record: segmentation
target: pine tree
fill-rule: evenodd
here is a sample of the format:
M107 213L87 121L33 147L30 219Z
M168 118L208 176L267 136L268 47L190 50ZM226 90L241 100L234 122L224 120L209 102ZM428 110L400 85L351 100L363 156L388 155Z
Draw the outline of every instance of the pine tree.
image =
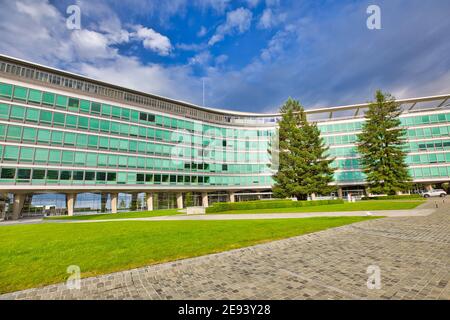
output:
M273 189L274 195L280 198L291 197L295 197L299 200L305 200L309 194L328 194L336 189L329 184L333 181L333 174L334 170L329 166L334 159L327 159L326 152L328 149L324 144L323 140L320 136L320 132L316 124L307 122L306 114L299 102L289 98L287 102L281 107L280 111L282 115L278 130L279 142L279 165L278 172L273 176L276 183Z
M366 121L362 129L362 133L358 135L358 151L361 156L361 164L367 177L366 180L372 193L393 195L408 188L411 180L405 160L406 155L402 148L405 141L404 137L405 131L399 127L401 123L398 117L401 113L400 106L390 94L381 92L379 89L375 94L376 101L370 104L365 116Z

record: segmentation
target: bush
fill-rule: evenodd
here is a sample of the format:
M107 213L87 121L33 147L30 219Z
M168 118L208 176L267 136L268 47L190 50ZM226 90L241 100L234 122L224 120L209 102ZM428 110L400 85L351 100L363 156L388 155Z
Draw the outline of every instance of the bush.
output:
M341 199L335 200L329 200L307 201L278 200L269 200L257 201L241 202L229 203L231 202L223 203L215 203L210 207L206 208L206 213L211 213L224 212L234 210L245 210L260 209L283 208L300 207L325 205L332 204L341 204L345 202Z
M369 197L363 197L362 200L411 200L423 198L418 194L414 194L412 195L397 195L387 196Z

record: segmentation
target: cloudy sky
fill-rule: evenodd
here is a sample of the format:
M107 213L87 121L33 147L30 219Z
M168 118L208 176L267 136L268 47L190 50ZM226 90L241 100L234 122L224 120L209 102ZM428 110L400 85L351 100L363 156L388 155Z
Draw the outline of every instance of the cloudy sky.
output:
M39 0L0 0L0 53L6 54L63 69L132 88L202 105L202 84L204 80L206 91L206 106L254 112L273 112L290 96L300 100L305 107L322 107L357 103L369 101L377 88L393 93L397 98L405 98L450 93L450 0L360 0L165 0L79 0L61 1ZM381 8L381 30L368 30L366 23L368 6L375 4ZM78 5L81 13L81 27L78 31L67 28L67 7L74 4Z

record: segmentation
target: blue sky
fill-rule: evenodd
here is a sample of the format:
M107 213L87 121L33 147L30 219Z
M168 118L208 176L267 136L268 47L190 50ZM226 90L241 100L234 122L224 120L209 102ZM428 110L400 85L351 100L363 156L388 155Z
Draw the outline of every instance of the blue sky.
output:
M60 68L136 89L202 105L202 82L206 87L206 106L254 112L274 112L289 96L299 99L306 108L342 105L370 101L376 88L390 92L399 98L405 98L450 93L450 0L419 1L415 0L358 1L354 0L166 0L125 0L75 1L22 0L16 1L0 0L0 52L6 54ZM66 27L67 6L77 4L81 11L81 30L71 30ZM378 5L381 10L381 30L369 30L366 25L368 5Z

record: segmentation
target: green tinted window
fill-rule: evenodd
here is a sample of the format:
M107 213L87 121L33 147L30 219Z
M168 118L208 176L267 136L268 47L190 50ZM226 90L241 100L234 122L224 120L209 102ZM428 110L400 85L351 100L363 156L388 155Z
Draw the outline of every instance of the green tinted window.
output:
M12 161L16 161L18 159L19 153L19 147L13 146L5 146L4 149L4 157L3 155L4 160Z
M99 145L100 149L108 149L109 147L109 139L106 137L100 137L99 140Z
M28 142L35 142L37 130L38 129L25 127L23 129L23 141Z
M77 147L79 147L83 148L87 147L87 142L88 138L86 137L89 137L85 134L78 134L77 137Z
M110 105L102 104L101 109L101 114L105 116L110 116L111 114L111 107Z
M15 86L14 89L14 99L22 100L26 100L27 96L27 88L22 87L18 86Z
M80 102L79 99L73 98L69 98L68 101L68 110L71 111L78 111L79 109Z
M97 119L95 119L91 118L90 121L89 129L93 131L98 131L100 126L100 121Z
M22 129L22 127L14 126L8 126L7 135L7 139L10 140L15 140L17 141L21 139Z
M88 129L89 119L89 118L84 117L80 116L79 118L78 116L78 128L84 129Z
M14 179L15 175L16 169L8 168L2 168L1 171L1 179Z
M33 173L32 178L34 180L41 180L45 179L45 170L39 169L33 169Z
M72 151L63 151L62 154L62 163L65 164L72 164L74 159L74 152Z
M38 132L38 142L43 143L48 143L50 140L50 130L39 129Z
M96 114L100 114L101 109L101 105L100 103L92 102L91 105L91 113Z
M100 123L100 130L103 132L109 132L110 130L110 122L106 120L101 120Z
M20 182L24 182L30 179L31 177L31 169L18 169L17 178L19 183Z
M10 109L9 105L1 103L0 104L0 118L4 119L8 119L9 117L9 109Z
M130 110L128 109L122 108L121 111L121 118L124 119L129 120L130 116Z
M50 124L52 123L52 112L48 111L41 110L40 115L40 121L41 123Z
M75 143L76 135L75 133L71 133L67 132L65 133L64 134L64 144L67 145L73 146Z
M13 119L21 120L24 119L25 109L24 107L18 106L12 106L11 109L11 113L10 117Z
M89 136L88 141L88 146L91 148L97 148L98 142L98 136Z
M75 128L77 124L77 118L79 117L72 115L67 115L66 118L66 127L73 128Z
M49 157L48 159L49 163L55 164L59 164L61 160L61 151L59 150L50 150L49 153Z
M51 135L51 140L52 144L61 145L63 141L63 133L58 131L53 131Z
M114 106L112 108L112 117L116 118L120 118L121 114L121 108Z
M26 121L33 122L38 122L39 118L39 114L40 110L31 108L28 108L26 114Z
M42 100L43 104L51 106L53 106L55 102L55 95L53 93L45 92L43 94L43 98Z
M57 95L56 102L56 106L61 108L66 109L67 107L68 98L65 96Z
M95 153L88 153L86 158L86 162L85 165L91 167L96 167L97 165L97 154ZM102 156L103 165L106 165L106 155L102 155L103 157ZM100 166L100 155L98 155L99 163Z
M80 103L80 110L83 112L89 113L90 111L90 102L85 100L81 100Z
M40 103L42 99L42 92L38 90L30 89L29 92L28 101L38 103Z
M64 127L65 121L65 114L55 112L53 118L53 122L55 126L59 126Z
M20 161L23 162L32 162L33 160L33 153L34 149L32 148L30 148L22 147L20 151Z
M0 83L0 96L4 97L11 98L12 94L12 85L3 83Z
M82 152L76 152L75 155L75 164L80 165L84 165L86 162L86 153Z

